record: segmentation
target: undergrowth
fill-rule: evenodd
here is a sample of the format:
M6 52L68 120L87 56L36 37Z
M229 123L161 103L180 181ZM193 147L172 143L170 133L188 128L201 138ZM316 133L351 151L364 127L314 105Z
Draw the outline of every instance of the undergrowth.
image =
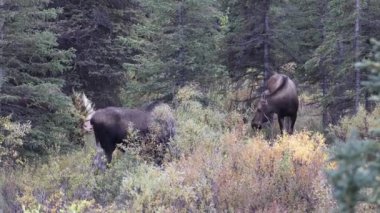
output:
M206 107L197 101L192 99L193 95L182 94L174 111L178 127L176 136L170 143L162 166L157 166L139 153L127 150L124 154L117 156L106 171L97 170L93 166L93 160L97 151L89 146L72 153L51 158L47 164L27 166L24 169L0 175L2 200L6 212L24 211L29 212L121 212L127 210L133 212L207 212L211 211L250 212L331 212L335 207L330 187L324 174L325 167L332 166L327 164L327 149L322 134L305 131L300 131L293 135L278 136L269 143L262 134L251 136L249 124L243 123L243 116L236 112L225 112L214 107Z

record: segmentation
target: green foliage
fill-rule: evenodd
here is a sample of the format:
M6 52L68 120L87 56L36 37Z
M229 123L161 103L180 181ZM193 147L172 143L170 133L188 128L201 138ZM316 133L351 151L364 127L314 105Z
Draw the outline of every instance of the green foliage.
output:
M75 51L71 48L64 50L58 48L57 35L53 33L51 25L61 10L52 8L46 8L50 1L27 1L18 0L14 1L5 1L1 14L5 21L2 30L4 30L2 53L0 57L0 62L5 72L4 81L1 86L0 99L1 115L6 116L12 113L12 118L18 121L31 123L32 127L30 133L25 137L28 143L24 143L20 151L25 158L35 157L42 157L53 149L67 151L74 147L80 140L78 136L79 132L76 128L77 118L73 116L74 109L70 103L70 98L60 90L64 84L62 77L70 68Z
M217 52L219 48L221 34L218 30L217 22L221 15L217 9L218 3L212 0L202 1L177 1L168 0L164 1L147 1L141 2L145 12L150 16L143 18L141 24L134 25L130 37L126 38L126 44L139 53L134 57L134 61L125 63L123 68L127 71L129 82L123 94L127 104L138 103L157 98L162 98L171 99L178 89L189 83L197 83L204 87L216 86L218 79L222 78L224 73L224 67L220 65L217 56Z
M198 189L204 187L208 187L209 194L211 190L210 187L205 180L200 179L194 186L188 185L184 185L185 174L170 168L162 171L158 168L143 164L138 167L131 175L123 179L121 190L122 195L128 197L127 202L125 207L134 211L146 211L150 212L165 211L184 211L194 209L209 211L213 209L206 206L211 200L206 197L196 197L203 194L196 193Z
M265 32L264 27L265 29L264 17L268 17L269 9L272 3L265 1L259 1L261 2L253 1L251 2L243 0L241 1L222 1L222 7L225 11L228 21L226 33L221 51L222 58L223 62L227 67L230 75L244 79L247 75L251 78L256 79L264 68L264 44L274 35ZM272 52L271 52L269 56L272 60L273 56Z
M359 207L359 204L373 204L372 209L378 211L379 207L380 193L380 183L378 178L380 174L380 159L379 155L380 151L380 147L378 134L379 130L379 106L371 114L364 112L359 112L355 117L348 119L343 119L342 129L349 129L357 128L356 132L346 132L352 136L346 142L346 144L337 144L331 160L337 163L337 168L329 173L330 179L334 187L334 194L342 211L353 212ZM376 99L380 91L377 87L377 80L380 73L380 68L376 66L380 58L377 56L379 51L378 47L378 43L374 42L375 48L373 61L366 60L356 65L362 68L369 68L373 74L366 86L373 91ZM357 137L357 131L362 137L363 129L360 127L364 124L367 125L365 133L367 140ZM355 120L360 122L353 123L345 128L344 123ZM364 119L364 123L360 121ZM371 129L374 131L367 131Z
M122 181L133 173L134 169L139 165L143 163L141 159L138 155L138 153L131 152L130 150L127 150L123 156L118 157L116 162L112 162L111 168L104 172L92 173L88 175L94 176L94 181L90 189L93 193L93 197L97 204L104 206L109 205L113 203L119 204L124 201L120 201L121 187Z
M14 112L13 117L18 120L27 121L31 121L32 129L27 138L28 143L24 145L24 154L30 155L36 157L34 152L41 152L46 154L49 149L56 148L62 151L67 151L69 150L79 143L79 129L77 128L78 120L74 115L74 108L71 104L69 97L62 93L57 85L49 83L34 85L22 85L15 87L9 88L8 93L13 93L11 97L13 97L15 101L3 101L3 112ZM16 107L12 111L8 111L11 107Z
M186 86L178 91L176 98L180 105L177 107L175 116L179 127L176 138L173 143L173 151L176 150L181 153L174 153L178 156L183 155L187 155L194 151L195 147L200 143L204 144L205 146L210 145L214 145L218 143L218 138L217 136L221 134L226 130L224 121L228 115L205 107L199 102L195 100L202 95L200 92L189 86ZM232 126L238 123L238 119L237 120L228 124Z
M360 68L369 70L370 72L369 76L367 81L363 82L363 84L369 90L371 94L375 94L371 97L376 101L380 101L379 90L380 92L380 42L374 39L371 39L371 43L373 44L372 54L371 52L369 59L366 59L361 62L356 64L356 66Z
M337 168L329 172L329 177L334 187L334 196L337 200L341 211L346 212L355 212L355 207L361 202L379 205L380 195L379 187L380 185L378 178L380 174L379 164L380 160L380 146L379 142L363 141L352 136L345 144L340 144L336 146L333 152L333 157L331 160L337 163Z
M0 167L5 169L19 164L24 163L21 155L20 157L20 151L24 143L24 139L25 135L29 133L31 129L31 126L29 122L24 124L17 123L11 121L10 116L6 117L0 117Z
M48 27L49 21L57 17L58 9L46 9L42 7L49 1L42 3L37 1L33 2L21 1L6 1L4 14L5 18L4 29L7 33L5 34L4 41L3 54L0 59L7 70L8 75L13 79L12 83L16 85L31 83L30 80L24 78L31 78L36 77L41 79L46 78L56 77L64 71L70 69L71 60L74 56L74 49L63 50L59 50L56 35ZM6 8L17 8L14 12ZM20 75L25 76L20 79ZM24 79L29 81L23 81Z
M359 103L364 103L367 110L370 108L366 89L360 88L360 84L353 84L354 80L362 82L366 80L368 73L364 70L358 72L353 62L357 61L368 53L370 49L370 45L367 41L371 38L380 36L379 32L373 26L373 20L379 20L379 2L364 0L359 1L360 5L360 10L357 8L354 0L341 1L343 0L319 1L308 0L310 1L302 1L307 4L311 3L316 4L317 11L308 14L317 19L313 21L314 25L319 30L314 32L319 38L314 43L312 56L304 63L305 72L299 73L302 77L313 83L317 82L320 86L322 90L317 92L321 95L317 99L318 102L322 103L324 116L324 127L329 123L337 124L340 118L348 114L352 114L357 112ZM357 19L359 22L359 27L358 32L355 32L355 23ZM359 100L355 99L355 94L359 95Z
M62 8L62 12L58 18L54 29L58 34L59 42L61 49L67 49L74 48L76 56L73 60L74 67L72 71L65 74L65 87L69 93L72 88L84 91L95 104L97 108L101 108L111 105L121 105L120 93L125 86L129 84L123 64L127 62L134 63L133 56L140 52L124 42L132 35L131 29L133 25L138 24L145 14L140 10L139 1L131 0L109 1L96 1L92 0L76 1L65 1L53 0L51 4Z
M378 103L380 100L380 94L379 96L380 86L379 84L380 80L380 42L374 39L371 39L371 43L373 44L373 48L372 51L370 55L371 60L364 60L360 63L355 64L360 68L365 69L370 71L370 73L368 76L368 80L363 82L363 85L367 88L371 95L371 99ZM380 118L377 122L377 124L377 128L372 129L374 135L379 136L380 136L380 129L378 125L380 125Z

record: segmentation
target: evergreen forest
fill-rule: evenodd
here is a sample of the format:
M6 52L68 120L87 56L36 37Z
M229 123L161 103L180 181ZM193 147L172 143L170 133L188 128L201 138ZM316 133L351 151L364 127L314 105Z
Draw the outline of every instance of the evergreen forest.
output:
M249 212L380 212L380 60L380 0L0 0L0 212ZM113 161L107 162L106 151L97 145L114 140L110 136L100 141L93 134L101 134L99 129L84 131L89 122L89 114L110 106L142 110L154 118L158 130L170 126L174 133L164 142L142 137L137 121L129 127L123 141L111 155ZM270 77L276 73L288 76L295 83L299 102L294 134L282 133L275 114L272 122L266 122L260 130L252 128L258 107L269 90ZM104 114L104 122L119 127L108 114ZM84 97L88 97L86 104L80 105ZM174 122L164 123L168 116ZM154 111L159 104L165 106Z

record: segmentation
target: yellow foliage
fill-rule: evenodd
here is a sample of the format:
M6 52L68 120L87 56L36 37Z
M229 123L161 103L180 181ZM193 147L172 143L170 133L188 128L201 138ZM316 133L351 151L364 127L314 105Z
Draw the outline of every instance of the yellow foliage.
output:
M240 129L234 129L221 136L219 144L212 145L205 143L198 143L190 154L168 164L162 169L147 165L142 165L124 179L122 189L122 194L128 195L130 199L126 201L128 210L137 211L179 212L192 211L233 211L246 212L255 211L259 212L278 211L299 212L316 211L331 211L335 205L332 201L331 191L323 172L326 165L327 154L323 136L317 133L303 132L290 136L278 137L272 146L261 136L247 138Z
M23 189L23 195L17 198L17 199L21 204L24 210L41 208L36 199L33 195L33 190L32 186L26 185Z
M333 203L324 203L332 199L330 190L323 174L323 170L326 164L327 154L323 136L317 133L303 132L295 135L276 138L273 147L261 136L245 139L236 130L222 136L220 146L213 149L205 149L201 146L189 156L177 162L169 164L169 168L174 167L184 175L183 186L192 186L202 177L206 176L212 180L211 195L214 204L220 210L229 209L233 211L249 211L253 209L265 211L275 208L291 211L304 211L321 208L328 210L333 208Z
M309 164L313 161L319 158L322 164L326 159L326 155L325 150L326 148L324 142L324 137L319 133L314 133L312 136L311 133L305 132L301 132L300 134L290 135L286 135L283 137L278 138L278 139L274 146L274 149L278 149L278 152L283 152L287 150L291 152L294 161L300 164Z
M72 153L69 157L65 156L57 157L52 158L49 164L40 165L38 168L26 168L18 173L12 174L17 182L17 187L20 191L17 200L25 211L30 212L38 211L36 212L62 212L71 206L71 202L77 203L79 200L71 199L81 192L84 194L89 192L84 186L89 186L93 179L89 178L92 173L90 161L92 151L88 151L88 155L83 155L83 152ZM77 163L79 158L81 163Z
M359 136L364 139L367 139L370 135L371 131L375 129L380 129L380 106L378 106L371 112L366 111L363 106L360 106L358 111L355 116L346 116L342 118L338 125L334 126L330 126L330 133L334 135L340 139L346 142L346 137L351 135L354 131L359 133Z
M67 209L69 213L70 212L74 213L87 212L99 213L103 212L102 207L96 204L95 201L96 200L74 200L73 202L69 204Z
M186 101L193 100L193 98L200 97L202 96L202 93L197 89L196 85L192 84L185 86L180 89L179 90L176 95L176 99L178 102L182 102Z

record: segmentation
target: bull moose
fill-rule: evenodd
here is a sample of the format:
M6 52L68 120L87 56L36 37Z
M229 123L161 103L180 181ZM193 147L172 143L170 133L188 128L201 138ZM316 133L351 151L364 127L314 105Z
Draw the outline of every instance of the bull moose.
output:
M108 107L94 111L92 104L83 93L80 98L82 103L81 104L82 111L86 111L87 113L83 127L85 131L94 131L97 146L100 146L103 150L106 156L108 164L112 161L112 155L118 144L123 143L127 135L128 131L132 128L144 139L151 139L153 135L156 142L165 144L175 135L175 122L174 117L169 106L165 104L159 104L155 103L148 107L139 109L135 109L120 107Z
M272 122L272 117L275 112L277 115L281 134L283 134L284 122L285 117L290 117L290 128L288 127L288 133L292 134L294 130L294 126L297 118L297 114L299 102L298 98L297 91L295 84L288 76L281 74L276 73L269 78L267 82L266 89L261 95L261 97L258 102L256 112L252 120L251 124L253 129L261 129L263 124L267 122Z

